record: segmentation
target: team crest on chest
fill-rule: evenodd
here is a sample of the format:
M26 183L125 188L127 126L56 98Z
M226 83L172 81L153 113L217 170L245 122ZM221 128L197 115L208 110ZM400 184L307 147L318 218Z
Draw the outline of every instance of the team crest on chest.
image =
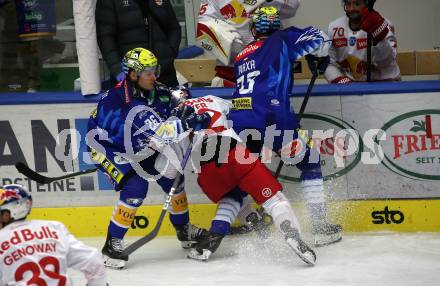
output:
M353 36L349 38L349 45L351 46L355 46L356 44L356 37L353 37Z

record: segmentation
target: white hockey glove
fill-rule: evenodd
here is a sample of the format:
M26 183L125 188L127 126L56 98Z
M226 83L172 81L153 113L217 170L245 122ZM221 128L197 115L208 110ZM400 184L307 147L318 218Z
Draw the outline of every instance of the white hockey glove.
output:
M206 21L200 21L197 26L197 39L196 37L197 45L199 46L208 52L213 54L223 65L230 65L234 60L236 55L244 48L244 44L239 33L237 31L235 27L220 19L210 19Z

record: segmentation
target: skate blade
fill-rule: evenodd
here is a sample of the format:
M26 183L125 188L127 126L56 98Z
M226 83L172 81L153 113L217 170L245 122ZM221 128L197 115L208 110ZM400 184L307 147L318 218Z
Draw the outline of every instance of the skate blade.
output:
M307 252L303 253L299 250L299 246L298 242L294 239L290 238L289 237L286 241L296 254L307 264L312 266L315 265L316 260L316 256L313 252L312 250Z
M196 244L198 242L190 241L181 241L181 247L184 249L189 249L193 248Z
M107 268L111 269L120 270L124 268L126 264L127 263L123 260L117 259L113 259L105 255L103 255L104 266Z
M314 243L315 247L321 247L336 243L341 241L342 240L342 236L340 232L330 235L318 235L320 234L314 235Z
M195 249L191 249L191 251L187 254L187 258L202 261L208 261L212 253L211 251L207 249L203 249L203 253L201 254Z

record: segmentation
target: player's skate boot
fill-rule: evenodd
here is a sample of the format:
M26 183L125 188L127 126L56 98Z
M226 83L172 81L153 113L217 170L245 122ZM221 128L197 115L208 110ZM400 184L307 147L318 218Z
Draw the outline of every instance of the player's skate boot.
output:
M327 221L327 212L325 203L319 203L315 204L311 204L308 206L311 213L312 229L312 234L314 238L314 245L317 247L332 244L338 242L342 240L342 226L338 224L332 224Z
M281 223L280 227L281 231L285 234L285 239L288 244L299 257L306 263L310 265L314 265L316 260L316 255L314 251L301 239L298 229L292 228L290 220L286 220Z
M128 255L123 254L123 248L124 250L122 239L112 237L108 233L105 244L102 250L104 265L106 267L114 269L121 269L125 267L126 261L128 261Z
M323 246L331 244L338 242L342 240L342 226L338 224L334 224L328 223L325 219L321 222L312 222L312 234L314 238L314 245L317 247Z
M208 231L202 228L199 228L189 223L188 224L182 225L174 225L178 239L181 243L182 248L187 249L191 248L202 239L208 235Z
M267 239L269 236L271 231L270 227L273 221L271 216L265 212L263 208L261 208L247 215L246 220L246 224L236 227L231 227L231 235L242 234L248 233L254 231L256 232L257 236L261 239Z
M199 260L203 261L207 261L213 253L217 250L220 245L221 242L224 237L225 236L221 234L208 232L208 234L198 243L191 250L188 254L187 257L191 259Z

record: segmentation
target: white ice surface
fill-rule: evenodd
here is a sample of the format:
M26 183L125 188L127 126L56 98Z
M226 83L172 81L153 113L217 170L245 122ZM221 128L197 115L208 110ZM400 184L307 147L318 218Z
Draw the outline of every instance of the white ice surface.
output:
M211 285L294 286L360 285L377 286L397 285L402 286L440 286L440 233L413 233L409 234L387 233L371 233L367 234L346 234L340 243L316 249L318 263L313 267L307 266L287 247L282 239L275 237L265 243L252 236L229 237L225 239L219 249L207 263L186 259L187 251L180 248L178 241L173 237L165 237L157 238L132 254L126 268L122 270L108 270L107 273L110 286L165 285L170 286L198 285L207 286ZM86 281L80 272L70 271L75 285L85 285ZM82 239L85 243L100 249L105 238L100 239Z

